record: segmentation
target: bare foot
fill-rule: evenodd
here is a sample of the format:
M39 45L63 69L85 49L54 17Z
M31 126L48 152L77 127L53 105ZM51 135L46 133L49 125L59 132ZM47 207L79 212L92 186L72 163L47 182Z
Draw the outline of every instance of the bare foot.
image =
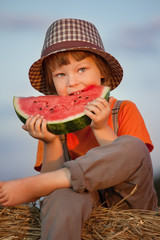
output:
M15 180L9 181L1 181L0 184L0 204L3 206L15 206L24 203L35 201L41 197L45 196L56 190L56 189L70 187L70 173L68 169L67 168L63 168L53 172L49 172L34 176Z
M38 195L36 198L35 194L36 196L35 192L34 195L31 187L31 183L29 178L25 178L27 179L20 179L11 181L1 182L0 183L0 204L4 206L11 206L20 204L25 202L34 201L38 199Z

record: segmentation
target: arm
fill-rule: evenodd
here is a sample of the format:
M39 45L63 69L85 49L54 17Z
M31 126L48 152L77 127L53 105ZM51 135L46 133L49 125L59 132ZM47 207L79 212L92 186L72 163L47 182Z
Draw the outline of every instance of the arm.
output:
M64 162L62 145L60 141L59 136L53 134L49 132L48 132L45 119L44 120L42 116L37 116L32 116L28 118L25 125L21 127L28 132L34 138L42 140L44 143L44 152L43 163L42 167L41 172L47 172L59 169L60 168L61 168Z
M61 168L63 163L63 158L62 154L63 154L61 143L59 137L54 135L47 131L46 125L46 121L42 117L38 116L32 116L27 119L26 124L21 127L27 131L33 137L40 140L44 141L44 160L42 168L42 174L30 177L9 181L4 182L0 181L0 204L4 206L13 206L27 202L34 201L41 197L45 196L49 194L57 189L63 188L67 188L71 187L71 179L70 170L65 167Z
M57 136L54 140L54 141L48 143L44 143L44 153L43 162L41 170L41 173L57 170L57 169L61 168L64 162L63 151L61 143L59 137Z
M105 124L107 125L100 129L93 129L94 134L98 142L101 146L103 145L107 145L112 143L117 137L117 136L110 127L110 125L109 127L107 123Z
M111 97L108 102L104 99L102 98L98 98L87 105L85 109L85 114L91 118L92 119L91 126L92 129L99 144L102 145L106 145L112 143L117 137L117 136L107 123L111 110L111 108L110 107L113 101L113 97Z

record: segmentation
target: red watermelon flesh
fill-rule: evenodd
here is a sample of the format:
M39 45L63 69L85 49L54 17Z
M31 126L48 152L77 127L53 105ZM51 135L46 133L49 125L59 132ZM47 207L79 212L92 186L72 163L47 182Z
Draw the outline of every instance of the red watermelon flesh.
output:
M94 100L95 98L100 97L106 98L108 101L110 89L108 87L96 86L90 86L82 91L80 93L68 96L62 96L52 95L33 97L15 97L13 102L16 113L24 124L26 120L30 115L36 115L38 114L43 116L47 120L48 126L48 130L56 134L63 134L78 130L83 128L90 124L90 120L84 113L84 106L89 102Z

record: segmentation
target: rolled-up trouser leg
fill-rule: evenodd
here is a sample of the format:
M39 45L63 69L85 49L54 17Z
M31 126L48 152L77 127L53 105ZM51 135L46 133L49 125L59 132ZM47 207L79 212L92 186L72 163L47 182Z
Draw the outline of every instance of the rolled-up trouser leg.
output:
M71 173L71 183L74 190L78 192L82 192L86 189L90 192L97 190L113 187L115 191L123 197L125 197L132 192L132 191L136 185L137 189L134 194L127 199L129 204L132 208L147 209L155 210L157 203L157 199L155 190L153 184L153 172L151 160L149 151L145 144L139 139L135 137L125 135L119 137L111 144L105 146L101 146L94 148L89 151L83 156L80 157L75 160L64 163L64 166L69 168Z
M78 193L70 189L59 189L47 196L43 201L41 209L41 240L81 240L81 233L83 224L88 218L91 212L93 201L90 193Z

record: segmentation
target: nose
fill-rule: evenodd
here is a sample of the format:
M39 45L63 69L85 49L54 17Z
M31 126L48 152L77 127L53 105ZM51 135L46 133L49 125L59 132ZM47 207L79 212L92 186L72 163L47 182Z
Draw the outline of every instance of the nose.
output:
M68 77L68 86L70 87L74 86L78 84L78 82L77 78L75 74L70 74Z

